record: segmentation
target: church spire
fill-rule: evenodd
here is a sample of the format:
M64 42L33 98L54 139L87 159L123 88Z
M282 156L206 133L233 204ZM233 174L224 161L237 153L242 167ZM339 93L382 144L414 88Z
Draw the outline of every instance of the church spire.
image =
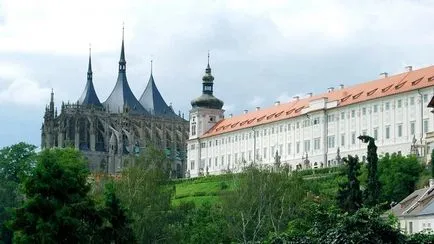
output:
M93 71L92 73L91 57L91 47L89 43L89 59L88 66L87 79L88 81L92 81L92 75Z
M124 27L123 25L122 32L122 40L121 51L119 63L119 71L121 72L125 72L126 68L125 52L124 49Z

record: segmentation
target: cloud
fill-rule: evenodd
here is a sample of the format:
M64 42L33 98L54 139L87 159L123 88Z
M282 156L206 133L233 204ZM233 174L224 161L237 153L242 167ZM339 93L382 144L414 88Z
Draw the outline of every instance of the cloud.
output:
M12 104L30 106L42 106L49 98L49 89L40 87L40 86L36 81L25 79L17 79L12 82L6 89L0 91L0 104Z

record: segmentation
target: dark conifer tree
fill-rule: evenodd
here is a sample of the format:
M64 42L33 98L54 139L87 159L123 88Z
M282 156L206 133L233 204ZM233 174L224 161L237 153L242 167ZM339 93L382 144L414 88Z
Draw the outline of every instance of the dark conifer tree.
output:
M375 139L366 135L357 137L365 143L368 143L367 159L368 163L368 178L367 185L366 189L364 193L364 204L369 207L375 206L379 203L381 186L380 183L377 171L378 162L377 147L375 144Z
M345 170L346 176L347 174L348 181L343 184L340 184L340 188L338 191L337 199L339 207L344 211L352 213L356 211L361 207L362 203L362 192L360 189L360 183L357 177L360 175L360 166L357 157L354 157L349 154L348 158L343 158L346 165Z

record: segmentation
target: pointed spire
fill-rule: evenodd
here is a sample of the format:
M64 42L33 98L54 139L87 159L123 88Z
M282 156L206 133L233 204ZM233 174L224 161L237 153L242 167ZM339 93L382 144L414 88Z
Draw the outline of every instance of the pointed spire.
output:
M125 50L124 52L124 25L123 23L122 32L122 40L121 51L119 63L119 71L125 71L126 69Z
M210 56L210 52L208 49L208 59L206 71L207 75L209 73L210 74L211 73L210 62L209 64Z
M87 80L90 81L92 80L92 72L91 57L91 44L89 44L89 56L88 69L87 76Z
M150 65L150 67L151 77L153 73L153 61L151 58Z

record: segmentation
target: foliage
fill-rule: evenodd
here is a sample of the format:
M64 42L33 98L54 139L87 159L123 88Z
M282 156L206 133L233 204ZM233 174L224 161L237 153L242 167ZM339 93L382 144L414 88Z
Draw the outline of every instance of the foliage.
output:
M341 184L337 194L337 201L338 205L343 211L350 212L354 212L358 210L362 205L362 193L360 189L360 183L357 177L360 175L360 166L357 157L353 157L350 155L348 155L348 158L343 158L346 165L344 173L347 175L347 180L345 183Z
M429 244L434 243L434 232L430 231L424 231L410 235L407 236L406 241L407 244Z
M431 153L431 178L434 178L434 148Z
M36 167L33 173L24 180L23 187L26 198L23 205L15 210L13 219L10 224L15 231L14 240L18 243L63 243L67 242L72 243L93 242L99 239L97 236L102 220L98 212L92 199L88 197L89 186L87 182L88 171L82 156L78 151L71 149L53 149L44 151L38 156Z
M106 184L105 195L105 200L104 207L102 211L102 214L107 221L104 226L102 231L103 233L102 238L106 244L110 242L110 241L114 241L114 243L134 243L135 240L133 231L131 227L131 222L126 213L125 209L121 205L120 201L116 194L114 187L114 184L111 182Z
M0 149L0 242L11 243L12 239L12 231L6 228L5 223L11 218L10 209L19 206L22 201L22 197L19 191L19 182L32 172L31 171L34 166L34 160L36 155L35 151L36 147L22 142L17 144Z
M378 171L379 177L382 187L381 198L379 199L383 202L391 203L400 201L413 192L416 188L416 183L418 180L423 169L422 165L420 164L415 156L403 156L394 153L393 155L385 154L380 160L378 166Z
M375 139L369 136L364 135L357 137L365 143L368 143L367 160L368 176L366 189L364 192L365 199L364 200L364 204L371 207L377 205L379 202L381 184L380 183L377 172L378 162L377 147L375 144Z
M152 147L148 147L142 155L134 162L132 166L123 170L120 179L114 183L117 196L120 198L121 202L128 210L133 222L132 227L136 238L139 243L169 242L173 242L172 237L173 237L170 224L168 221L171 213L171 200L174 194L174 187L169 180L170 164L163 152Z
M238 242L253 242L264 239L270 232L282 232L286 227L288 222L296 212L297 207L306 196L306 186L301 178L293 176L289 176L284 172L272 172L251 167L240 174L234 177L234 184L239 185L233 189L235 190L223 196L223 211L229 226L229 234L232 239Z

